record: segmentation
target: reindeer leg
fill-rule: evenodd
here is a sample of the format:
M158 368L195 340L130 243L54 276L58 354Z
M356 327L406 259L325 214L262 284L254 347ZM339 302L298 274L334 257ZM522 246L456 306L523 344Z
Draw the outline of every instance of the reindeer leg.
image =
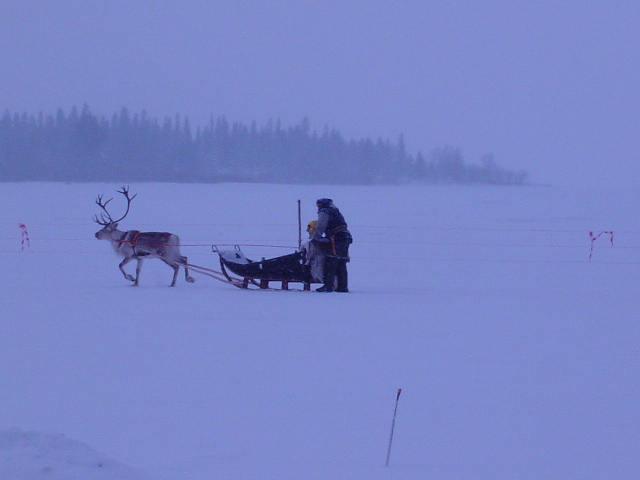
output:
M177 264L172 266L174 270L174 273L171 285L169 286L173 287L175 286L177 279L179 271L179 265Z
M124 269L123 267L131 261L132 257L125 257L123 261L119 264L119 267L125 278L130 281L138 281L132 275L127 273Z
M173 269L174 271L172 282L169 287L174 287L177 281L177 279L179 271L179 267L180 265L178 263L172 262L167 259L160 256L158 258Z
M133 286L138 286L139 284L139 278L143 260L141 257L137 257L136 275L135 280Z
M189 275L188 266L188 261L187 257L183 256L181 257L185 271L185 280L189 283L194 283L195 279Z

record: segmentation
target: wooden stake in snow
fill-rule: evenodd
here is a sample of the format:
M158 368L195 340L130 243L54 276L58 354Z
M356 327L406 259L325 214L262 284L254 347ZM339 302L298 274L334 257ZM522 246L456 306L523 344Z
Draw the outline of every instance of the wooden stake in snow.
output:
M386 466L388 467L389 466L389 462L390 456L393 437L394 433L398 403L402 390L402 388L398 388L394 411L392 423L390 436L387 454L386 461Z
M298 221L299 233L298 244L298 248L299 252L301 250L302 238L302 230L301 225L302 227L301 216L301 200L299 199L297 200L298 210Z

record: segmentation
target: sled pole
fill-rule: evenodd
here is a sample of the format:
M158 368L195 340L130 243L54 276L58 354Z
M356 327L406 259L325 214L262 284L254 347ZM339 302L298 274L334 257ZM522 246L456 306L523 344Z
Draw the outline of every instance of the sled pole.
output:
M389 462L391 451L392 442L394 433L398 403L402 390L402 388L398 388L394 411L391 429L387 453L386 462L386 467L389 467Z
M302 241L302 234L301 209L301 200L299 199L297 200L298 212L298 228L299 232L298 239L298 251L302 250L301 249Z

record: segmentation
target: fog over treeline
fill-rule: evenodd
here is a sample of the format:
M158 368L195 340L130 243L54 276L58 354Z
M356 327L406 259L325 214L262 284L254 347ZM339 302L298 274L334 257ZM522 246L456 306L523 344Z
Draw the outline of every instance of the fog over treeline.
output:
M212 118L207 126L193 128L187 116L165 117L161 122L144 112L131 114L126 107L109 118L95 116L86 104L81 110L74 106L67 114L61 108L53 115L4 112L0 120L0 181L73 181L82 182L105 181L170 182L234 182L360 184L447 183L526 184L527 172L508 170L498 166L490 153L484 156L479 165L466 164L460 149L449 146L437 149L425 156L419 151L415 156L407 152L403 136L395 143L388 140L364 138L346 140L338 130L325 127L321 133L311 130L309 119L305 118L299 124L284 127L279 120L270 120L266 125L231 123L224 117Z

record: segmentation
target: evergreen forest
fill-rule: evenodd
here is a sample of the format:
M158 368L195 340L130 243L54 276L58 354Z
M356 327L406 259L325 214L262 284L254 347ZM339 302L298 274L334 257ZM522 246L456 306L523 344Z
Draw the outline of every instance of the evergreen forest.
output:
M482 184L523 185L529 180L526 172L508 170L498 166L491 155L485 155L477 165L466 163L459 149L449 146L437 149L425 156L419 151L415 156L407 152L403 136L395 143L380 139L345 139L339 131L325 127L321 133L311 130L310 121L306 118L296 125L284 127L279 120L271 120L266 125L231 123L224 117L212 118L207 126L193 129L187 116L165 117L161 122L144 112L131 114L126 107L109 118L95 116L86 104L80 109L73 107L68 113L60 109L53 115L4 112L0 120L0 181L149 182L248 182L314 184L401 184L405 183Z

